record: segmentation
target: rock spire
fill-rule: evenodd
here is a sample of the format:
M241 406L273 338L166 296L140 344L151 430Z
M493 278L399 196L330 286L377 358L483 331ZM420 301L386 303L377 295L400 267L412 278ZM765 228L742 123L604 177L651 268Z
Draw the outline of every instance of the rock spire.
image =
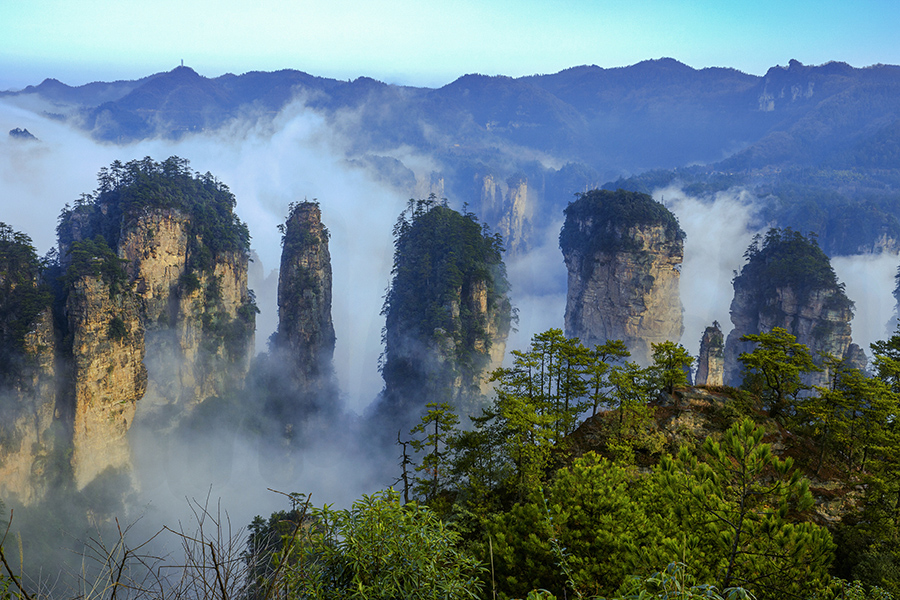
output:
M682 262L684 234L673 214L646 194L624 191L593 190L582 195L565 210L566 220L560 235L560 245L568 271L568 287L565 320L566 336L579 338L587 345L601 344L608 340L623 339L635 360L645 365L650 363L651 344L679 340L683 332L683 312L679 292L680 267Z

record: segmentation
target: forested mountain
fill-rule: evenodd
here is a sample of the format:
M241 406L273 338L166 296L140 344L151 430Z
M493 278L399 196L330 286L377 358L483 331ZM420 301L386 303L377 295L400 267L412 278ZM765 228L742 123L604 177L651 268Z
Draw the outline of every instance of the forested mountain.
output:
M364 108L361 129L385 146L393 141L439 149L441 134L464 146L501 140L549 154L558 159L630 170L679 167L695 161L714 162L735 154L730 166L757 168L773 164L809 164L851 146L854 138L870 139L896 119L900 68L883 64L858 70L840 62L808 67L792 59L787 67L772 67L762 78L726 68L694 69L672 59L658 59L622 68L576 67L554 74L515 78L469 74L439 89L393 86L363 77L347 82L317 77L299 71L255 72L207 79L186 66L133 81L69 86L51 79L17 92L2 92L7 96L36 96L59 105L62 114L81 117L80 124L100 139L124 141L156 135L177 136L189 131L216 127L242 113L276 111L299 95L311 107L334 116L341 109ZM422 124L438 132L424 140Z
M727 68L694 69L667 57L622 68L576 67L553 74L516 78L470 74L437 89L396 86L363 77L341 82L292 70L205 78L186 66L130 82L94 83L74 88L53 80L2 95L22 101L40 99L52 104L48 112L88 130L97 139L122 143L155 136L178 138L190 132L216 129L238 118L269 119L294 99L319 114L351 140L347 155L411 197L432 192L468 203L515 248L528 245L543 216L556 214L576 194L602 185L650 192L659 185L680 184L701 195L741 186L764 200L759 222L817 232L826 252L842 254L896 248L900 230L895 190L900 180L895 167L900 145L900 67L883 65L857 69L841 62L809 67L793 60L758 77ZM411 148L430 159L433 170L425 173L401 156L400 148ZM519 224L503 222L514 212L528 213Z

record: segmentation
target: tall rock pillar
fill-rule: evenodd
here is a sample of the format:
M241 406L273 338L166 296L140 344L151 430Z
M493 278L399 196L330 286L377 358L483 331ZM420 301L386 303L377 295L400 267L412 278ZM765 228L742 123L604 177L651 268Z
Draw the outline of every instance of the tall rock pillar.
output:
M852 302L848 299L831 266L828 258L815 242L792 230L771 229L763 239L756 239L746 253L748 261L734 281L735 294L730 309L733 328L725 343L725 382L729 385L740 385L742 377L742 367L738 358L741 353L753 351L753 343L741 341L744 335L768 332L778 326L796 337L797 342L806 345L819 363L822 354L850 360L854 364L861 362L860 351L851 339ZM830 376L824 371L809 375L807 383L812 385L825 384Z
M559 238L568 271L568 287L565 320L566 336L580 338L587 346L617 339L624 341L635 360L645 365L650 363L651 344L669 341L678 342L683 332L683 312L679 292L680 269L683 258L683 232L673 214L646 194L623 191L594 190L583 194L565 210L566 220Z
M333 359L335 344L335 334L332 319L332 269L328 244L329 234L322 222L319 204L314 202L293 203L283 230L283 245L278 286L279 325L273 341L275 350L290 366L289 378L307 405L311 403L319 407L336 399L322 396L336 394L334 382Z
M129 290L110 290L110 284L96 276L85 276L74 282L66 307L69 330L72 334L73 377L74 381L73 447L72 463L76 485L80 489L108 469L130 473L132 466L127 434L134 417L137 402L145 393L147 382L147 371L144 365L144 339L137 300Z
M713 325L706 328L700 343L698 366L695 385L721 386L724 384L724 336L717 321L714 321Z

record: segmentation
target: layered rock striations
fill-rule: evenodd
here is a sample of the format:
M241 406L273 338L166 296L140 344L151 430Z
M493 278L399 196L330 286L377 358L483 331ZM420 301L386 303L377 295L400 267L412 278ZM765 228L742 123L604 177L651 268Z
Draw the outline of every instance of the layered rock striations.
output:
M141 307L142 319L147 330L148 364L151 370L151 395L153 402L189 406L212 396L219 396L235 386L240 388L249 368L252 353L255 309L248 285L248 256L242 251L227 250L219 252L211 265L200 270L190 249L194 216L171 210L159 210L145 215L124 233L118 250L125 263Z
M734 280L735 293L730 310L733 329L725 342L725 382L729 385L740 385L742 378L742 367L738 359L740 353L753 351L753 343L740 341L742 336L767 332L778 326L796 337L798 342L808 346L814 358L821 363L821 355L828 355L847 360L860 367L861 351L851 340L852 302L848 299L831 266L828 258L815 241L789 229L771 229L764 238L757 238L745 254L747 262ZM827 383L828 372L811 374L807 383L815 385Z
M594 190L580 195L565 211L566 219L560 235L560 245L568 271L568 284L565 320L566 336L579 338L587 345L601 344L609 340L624 340L634 359L643 364L650 364L651 344L679 340L683 332L683 312L679 292L680 269L683 257L684 234L673 214L646 194L623 191Z
M108 470L115 472L130 472L132 463L127 433L134 420L137 402L143 397L147 384L147 370L144 364L144 334L137 297L127 288L116 289L114 283L94 275L82 275L72 282L65 309L71 346L71 352L72 468L75 485L79 490Z
M521 175L514 176L503 181L490 174L477 176L480 181L480 211L490 223L496 223L496 228L506 242L507 250L514 254L524 253L528 249L534 228L534 222L537 204L535 191L529 188L528 179Z
M102 240L122 261L126 279L137 304L146 346L146 362L149 373L147 400L149 405L172 405L182 410L206 399L241 387L251 364L256 308L247 284L249 233L233 212L235 199L227 188L210 175L194 174L183 159L172 157L161 163L146 159L101 170L96 197L64 212L59 230L61 255L66 261L71 243L91 239Z
M513 315L507 295L508 287L502 257L502 237L488 233L473 215L459 213L431 199L411 203L395 227L395 251L393 277L384 306L386 321L384 336L385 347L382 366L385 388L377 410L382 417L394 419L394 424L406 432L428 402L448 402L464 415L476 414L489 372L500 364Z
M304 202L292 206L285 227L278 285L279 325L275 340L279 347L287 349L294 360L295 375L304 382L332 376L335 335L331 314L332 296L332 270L328 245L329 233L322 223L320 206L316 203Z

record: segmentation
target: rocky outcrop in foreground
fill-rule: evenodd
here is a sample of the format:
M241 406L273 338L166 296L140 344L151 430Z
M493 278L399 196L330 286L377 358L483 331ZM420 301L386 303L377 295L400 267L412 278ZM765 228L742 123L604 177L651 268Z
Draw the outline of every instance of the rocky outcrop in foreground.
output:
M684 234L671 212L645 194L623 191L596 190L583 194L566 209L566 220L560 235L560 244L568 271L568 286L565 319L566 336L579 338L587 345L601 344L609 340L623 339L635 360L645 365L650 363L651 344L679 340L683 332L683 312L679 292L680 267L682 262Z

